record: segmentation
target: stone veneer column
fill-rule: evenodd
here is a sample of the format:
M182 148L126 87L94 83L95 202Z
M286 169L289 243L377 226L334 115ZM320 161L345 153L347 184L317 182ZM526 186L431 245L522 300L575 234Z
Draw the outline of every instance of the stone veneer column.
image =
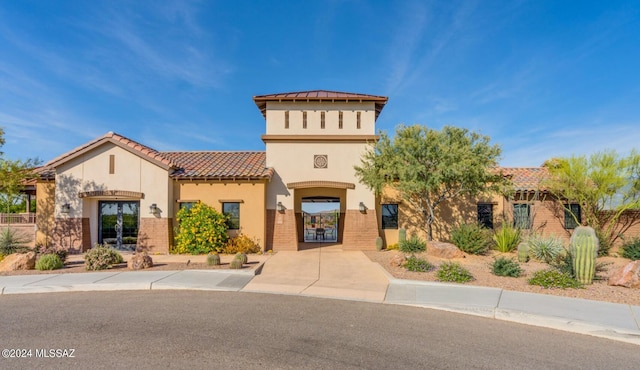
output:
M88 250L92 247L91 242L90 222L90 218L82 218L81 222L82 236L82 247L81 245L82 252L86 252Z
M54 229L51 236L51 241L52 245L66 249L70 253L80 253L86 250L87 246L90 247L90 233L88 228L89 224L88 219L82 218L56 218Z
M173 233L172 224L173 222L171 218L141 218L139 227L138 236L137 248L150 253L168 254L173 241Z
M298 249L295 214L293 210L286 210L283 212L279 212L275 210L267 209L267 227L266 234L267 242L265 246L266 250L270 249L276 251L297 251Z
M344 219L344 228L342 244L343 250L375 250L375 239L379 236L376 211L372 209L368 209L366 213L362 213L357 210L347 210Z

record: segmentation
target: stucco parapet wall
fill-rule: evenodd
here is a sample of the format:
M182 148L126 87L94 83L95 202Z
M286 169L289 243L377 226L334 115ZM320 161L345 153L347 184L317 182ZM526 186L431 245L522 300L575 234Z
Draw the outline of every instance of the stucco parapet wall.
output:
M348 189L355 189L355 184L351 183L331 181L305 181L299 182L287 183L287 188L290 189L320 188L325 188Z
M271 142L343 142L359 142L357 143L366 142L377 142L379 139L379 135L297 135L261 135L262 141L266 143Z
M135 199L144 199L144 193L138 192L118 190L98 190L100 191L95 191L81 192L78 194L79 198L105 197L119 197Z

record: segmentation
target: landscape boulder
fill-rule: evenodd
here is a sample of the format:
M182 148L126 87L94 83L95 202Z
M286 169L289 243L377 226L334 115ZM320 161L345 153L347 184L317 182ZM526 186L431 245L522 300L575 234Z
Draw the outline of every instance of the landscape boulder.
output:
M465 258L465 253L458 248L454 245L450 243L432 241L428 243L427 252L428 255L444 259Z
M391 266L400 267L404 266L405 262L406 264L406 259L403 255L397 254L390 259L390 264Z
M36 252L29 252L27 253L16 253L6 256L0 263L0 272L14 271L23 270L31 270L35 268L36 256Z
M145 252L140 253L135 253L128 262L128 269L138 270L153 267L153 263L152 258Z
M620 268L613 273L608 280L608 284L614 286L621 286L629 288L640 288L640 260L636 260Z

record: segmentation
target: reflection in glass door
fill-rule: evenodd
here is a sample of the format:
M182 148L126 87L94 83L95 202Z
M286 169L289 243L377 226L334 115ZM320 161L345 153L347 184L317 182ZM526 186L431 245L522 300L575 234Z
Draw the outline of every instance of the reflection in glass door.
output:
M121 250L132 251L136 249L139 220L139 202L135 201L99 201L99 243L106 244L114 248Z

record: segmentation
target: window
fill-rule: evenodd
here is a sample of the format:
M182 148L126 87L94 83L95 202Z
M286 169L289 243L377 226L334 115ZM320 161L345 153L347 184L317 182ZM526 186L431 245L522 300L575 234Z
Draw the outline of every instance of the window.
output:
M240 229L240 203L236 202L226 202L222 204L223 215L229 216L228 217L227 225L230 230L236 230Z
M197 203L195 202L180 202L179 205L179 209L187 208L185 209L189 210Z
M303 129L306 129L307 127L307 112L305 112L307 111L303 112Z
M289 111L285 111L285 129L289 129Z
M338 127L339 129L343 129L343 112L341 111L339 111L339 122Z
M525 229L531 229L530 211L530 204L514 204L513 207L514 226L518 228Z
M477 204L477 219L479 224L489 229L493 229L493 204Z
M567 229L574 229L580 225L581 221L581 208L579 204L565 204L564 207L565 207L564 211L565 227Z
M382 229L398 229L398 204L382 204L382 211L381 209L382 217Z
M321 129L325 129L325 112L321 112Z
M360 129L361 129L361 112L357 112L357 127L355 128Z

